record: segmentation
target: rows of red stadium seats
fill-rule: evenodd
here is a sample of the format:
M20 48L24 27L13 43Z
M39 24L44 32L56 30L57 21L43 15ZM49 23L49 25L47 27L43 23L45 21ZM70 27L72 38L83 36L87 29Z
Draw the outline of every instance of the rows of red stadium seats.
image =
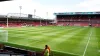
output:
M91 25L95 27L100 27L100 23L95 23L83 22L57 22L57 25L60 26L87 26Z
M84 16L80 17L82 16L78 17L80 16L76 17L76 16L71 17L73 16L69 16L67 17L61 17L59 18L58 16L57 21L57 25L67 26L65 25L74 26L87 26L91 25L95 27L100 27L100 18L98 17L97 17L92 18L87 16L82 17Z
M85 21L96 20L94 21L100 20L100 18L98 17L94 18L96 17L92 18L83 16L85 17L83 17L79 16L81 17L67 17L57 18L58 21Z
M42 25L43 26L49 25L48 21L47 23L45 22L21 22L15 21L17 22L13 21L9 21L8 23L9 27L16 27L29 26L38 26ZM0 23L0 27L6 27L7 26L7 22L5 21L1 22Z

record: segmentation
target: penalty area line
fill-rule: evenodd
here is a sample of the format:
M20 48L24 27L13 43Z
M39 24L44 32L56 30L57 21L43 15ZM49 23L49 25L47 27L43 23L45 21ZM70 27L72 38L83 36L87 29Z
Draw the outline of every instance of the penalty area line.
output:
M92 30L88 38L88 41L85 48L84 52L82 56L85 56L86 51L90 40L92 34Z

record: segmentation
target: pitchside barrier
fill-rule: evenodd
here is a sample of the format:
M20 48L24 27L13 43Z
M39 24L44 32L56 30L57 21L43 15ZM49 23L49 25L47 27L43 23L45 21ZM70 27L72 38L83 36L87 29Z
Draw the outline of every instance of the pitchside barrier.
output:
M0 30L0 42L7 42L8 40L8 31L4 30Z
M35 51L36 53L40 53L41 54L44 49L37 48L33 47L25 46L16 44L5 42L0 42L2 43L6 46L9 46L17 49L29 51ZM76 54L66 52L66 53L58 51L51 50L50 56L78 56L80 55Z

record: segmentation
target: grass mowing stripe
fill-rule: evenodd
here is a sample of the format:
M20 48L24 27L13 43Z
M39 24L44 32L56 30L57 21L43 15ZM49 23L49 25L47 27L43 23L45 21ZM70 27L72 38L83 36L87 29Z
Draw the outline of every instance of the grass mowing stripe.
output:
M9 37L12 37L12 35L16 35L20 37L24 37L24 36L27 36L28 37L28 36L33 36L34 35L37 36L37 35L41 35L41 33L40 32L37 32L37 33L33 31L33 32L28 32L29 31L31 30L23 31L23 32L17 31L16 33L14 30L13 31L9 31ZM52 31L64 30L63 29L53 29ZM46 33L47 31L45 31ZM31 31L32 31L32 30ZM42 31L41 31L42 32ZM49 31L48 31L49 32ZM12 33L11 33L12 32ZM27 33L26 32L27 32ZM11 34L11 35L10 34ZM14 36L13 37L14 37Z
M30 32L33 31L31 32L36 32L41 31L50 30L52 28L44 28L46 29L42 28L43 29L39 28L41 29L36 28L38 29L34 29L34 26L33 29L29 28L25 28L24 31L23 29L12 29L8 28L11 30L8 31L15 31L16 30L16 32L22 32L23 33L25 31Z
M97 35L100 35L100 28L96 28L96 36L98 40L98 46L100 50L100 43L99 45L100 41L100 36Z
M48 39L47 38L50 36L45 36L43 37L41 36L40 38L37 39L37 37L36 38L34 37L34 39L37 39L37 41L39 43L40 42L41 43L41 40L42 42L45 42L45 40L48 41ZM33 42L34 44L35 42ZM46 39L47 39L47 40ZM39 45L39 44L38 44Z
M52 48L52 50L56 50L55 48L59 47L57 45L60 44L61 41L62 41L62 38L63 40L66 40L67 37L62 37L63 35L62 36L59 36L59 38L57 37L56 38L49 41L46 44L48 44ZM79 30L76 30L74 28L75 32L73 32L73 30L71 32L68 31L70 33L72 32L72 33L76 33L76 31L79 31ZM64 36L66 33L64 32ZM62 48L65 46L62 46ZM57 42L56 40L58 40ZM45 45L43 44L43 46ZM68 51L66 50L66 52ZM61 50L58 50L61 51ZM54 48L54 47L56 47ZM67 49L65 48L65 49ZM81 29L80 29L81 30ZM57 46L57 47L56 46ZM53 48L52 47L53 47ZM60 49L60 48L59 49Z
M50 33L50 32L55 32L55 31L64 30L65 28L60 28L60 29L49 29L49 30L45 29L45 31L40 31L40 33ZM66 28L67 29L67 28ZM38 33L38 32L37 33Z
M15 37L20 38L22 38L29 39L30 37L30 33L29 35L25 34L16 34L16 37L15 35L15 33L8 36L10 37L9 42L11 38L12 40L12 36L13 37L16 39ZM34 35L33 33L31 36ZM58 28L57 32L59 30ZM39 35L38 32L37 34ZM26 33L25 31L24 33ZM35 39L34 37L33 39ZM10 32L9 31L9 33L10 33ZM42 35L41 36L42 38ZM17 41L18 40L16 40L16 41ZM26 40L26 42L27 42L27 41ZM14 36L13 36L13 35L14 35Z
M96 30L97 28L94 28L95 29L95 36L97 41L97 40L98 46L97 45L98 49L99 49L99 41L98 41L98 36L96 35ZM98 51L99 51L99 50Z
M70 35L70 36L68 36L68 39L66 39L67 38L67 35L66 38L61 38L64 39L65 41L62 41L61 43L58 42L58 44L57 45L55 45L55 49L59 50L60 51L60 50L62 51L62 50L66 52L72 52L74 48L76 48L77 45L80 42L76 40L80 40L81 41L81 39L83 39L84 38L76 37L74 36L74 35ZM78 30L74 31L72 33L75 33L75 36L76 34L80 33L80 30L78 29ZM81 31L84 31L85 29L84 30L81 30ZM54 43L52 43L53 45ZM59 41L60 41L60 40ZM56 44L56 43L55 44ZM53 47L54 48L54 47ZM74 52L73 53L74 53Z
M98 50L98 46L97 41L95 35L94 37L95 33L94 28L92 29L92 33L90 41L86 52L85 56L100 56L97 54L99 54Z
M45 38L44 37L42 39L40 38L39 39L38 38L36 42L32 42L32 43L30 43L30 46L36 46L36 47L41 47L42 46L42 48L43 48L46 42L48 42L51 39L51 37L50 38L49 37L45 37ZM50 39L48 40L48 38ZM54 39L53 37L52 39ZM40 46L40 45L42 45ZM44 44L43 44L44 43Z
M87 28L79 33L78 34L74 35L75 37L79 37L79 38L76 38L77 40L75 42L78 41L79 43L77 43L77 46L75 46L75 48L73 50L74 53L81 55L83 54L83 51L87 41L88 37L90 33L90 28ZM79 34L85 34L81 36ZM79 36L78 35L79 35ZM81 39L80 38L81 38ZM73 40L74 41L74 40ZM80 41L81 40L81 41Z
M43 36L43 40L45 38L52 37L53 35L51 35L47 36L49 35L44 35L45 33L42 33L43 35L42 34L41 37L42 39L42 35ZM51 32L46 33L47 34L51 34L49 33L53 32L53 34L56 32L57 33L61 33L62 30L57 30L55 31L49 31ZM37 38L39 36L35 36L34 39L35 39L35 37ZM70 30L72 29L68 29L66 30ZM67 29L62 29L65 30Z
M82 27L86 29L84 30L80 31L82 32L75 31L83 28L79 27L64 27L60 26L62 27L34 27L20 28L19 34L13 33L19 30L15 30L19 28L14 29L16 28L14 28L9 30L8 28L9 32L10 30L9 38L11 39L9 39L11 43L13 43L21 45L31 47L34 49L34 48L39 46L41 48L39 49L44 48L44 45L48 43L47 42L51 45L53 45L57 47L58 48L60 49L55 49L55 47L51 47L52 50L56 50L55 52L59 51L64 53L68 52L69 54L70 52L73 53L79 54L78 53L82 55L84 53L80 51L82 51L85 47L88 41L89 38L87 37L87 38L85 37L87 33L83 33L86 32L89 30L89 29L87 30L88 29L84 27ZM94 34L93 30L92 33L88 46L86 51L85 56L98 56L98 55L100 56L99 53L96 53L96 49L97 51L99 48L100 50L100 43L99 45L100 41L100 37L99 39L100 35L100 30L99 28L95 28L96 32L95 30L96 34ZM78 48L80 47L81 49L84 44L84 46L84 48L81 50L79 50L80 52L77 52L77 47ZM69 37L73 39L69 39L68 41L64 41L62 40L68 39L65 37ZM54 52L54 55L55 56L62 56L60 54L56 53L58 54L56 55L55 54ZM67 30L72 28L76 28L76 29L68 31ZM33 37L37 37L35 38L39 37L37 40ZM34 34L36 34L36 36L31 36ZM76 52L75 49L74 50L73 52L73 48L75 48L76 48ZM62 47L57 46L55 45L59 45ZM69 55L63 55L66 56L71 56ZM44 31L40 29L45 29ZM91 28L90 27L90 32L91 32ZM64 43L59 43L59 42L63 42ZM85 39L85 42L83 43L83 42ZM83 44L82 46L79 45L82 44ZM41 32L41 34L38 33ZM89 36L91 34L87 35ZM58 41L55 41L56 39ZM97 45L98 47L98 48L97 50ZM36 31L33 30L35 29ZM39 40L40 42L37 41ZM55 44L58 43L60 44ZM47 28L47 32L46 30ZM86 38L84 39L82 38ZM53 39L54 41L52 41ZM61 39L62 41L60 41ZM97 44L98 41L98 45ZM13 31L10 31L11 30ZM65 31L67 32L64 32ZM14 37L16 38L13 38ZM51 41L53 42L50 42ZM34 43L35 42L37 43ZM37 46L34 46L35 45ZM67 47L68 46L70 47ZM62 48L64 49L61 49Z
M9 31L10 33L13 32L12 34L16 34L14 33L19 34L19 33L22 34L26 34L24 33L28 34L29 32L29 34L32 33L30 34L36 33L40 33L38 32L43 33L48 32L52 30L52 31L55 30L64 30L62 29L50 29L38 30L40 31L36 30L35 31L33 30L32 29L30 33L30 27L29 29L28 27L29 30L26 30L22 31L24 30L16 31L15 33L15 30L11 31ZM45 30L46 30L46 31L45 32ZM26 33L26 32L27 32L28 33Z
M69 29L63 29L55 31L51 31L46 33L42 33L45 35L49 35L51 33L52 35L52 32L54 36L56 33L56 36L60 34L61 36L61 33L67 31L75 29L78 29L76 28L71 28ZM50 36L52 36L51 34Z
M97 32L100 32L100 28L98 29L99 28L95 28L95 36L97 41L97 45L98 51L97 49L98 54L96 55L100 56L100 48L99 44L100 46L100 40L99 42L100 38L99 40L100 37L98 36L100 33Z
M40 32L38 33L39 32L35 33L33 32L33 33L32 32L31 33L28 33L24 35L28 35L28 36L34 36L34 38L31 39L35 39L35 37L41 36L42 39L42 36L45 37L46 35L44 35L45 33L43 32L40 34ZM44 31L47 32L46 34L50 34L52 32L54 33L55 32L59 31L59 29L55 29L55 30ZM60 30L64 30L64 29L60 29ZM48 37L48 36L47 36ZM30 37L29 38L30 38Z
M31 46L34 44L37 44L35 46L42 48L39 46L41 45L43 49L44 45L50 41L59 37L62 38L60 37L64 35L62 34L66 34L65 31L67 31L67 32L75 30L77 28L73 28L71 29L66 29L68 30L64 29L66 30L61 32L60 30L60 33L56 34L58 35L50 36L44 36L43 38L39 38L38 43L37 42L33 42L33 44ZM41 42L41 40L42 40L42 41Z
M16 40L16 42L19 42L19 40L21 41L23 41L24 39L23 40L20 40L20 38L22 38L22 36L21 37L20 36L13 36L13 37L16 37L19 38L19 40ZM23 36L25 39L29 39L26 36ZM12 35L9 35L10 39L13 39L11 38ZM28 42L28 44L30 43ZM13 34L14 35L14 34ZM28 35L29 36L29 35ZM16 39L16 38L15 39ZM34 38L35 39L35 38ZM13 40L14 40L14 39ZM26 41L27 42L27 41Z
M88 36L88 41L85 48L84 52L82 56L85 56L86 51L90 40L92 33L92 28L91 30L89 38Z

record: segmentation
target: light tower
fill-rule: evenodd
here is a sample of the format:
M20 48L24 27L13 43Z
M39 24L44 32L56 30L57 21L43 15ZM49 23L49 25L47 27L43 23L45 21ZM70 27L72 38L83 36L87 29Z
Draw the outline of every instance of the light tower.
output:
M21 12L22 6L19 6L20 12L20 19L21 17Z
M9 12L7 15L7 23L6 21L7 25L7 29L8 27L8 18Z
M34 19L36 15L35 16L36 10L35 8L34 11Z
M46 17L47 21L46 19L46 26L47 24L48 16L48 12L46 12Z

